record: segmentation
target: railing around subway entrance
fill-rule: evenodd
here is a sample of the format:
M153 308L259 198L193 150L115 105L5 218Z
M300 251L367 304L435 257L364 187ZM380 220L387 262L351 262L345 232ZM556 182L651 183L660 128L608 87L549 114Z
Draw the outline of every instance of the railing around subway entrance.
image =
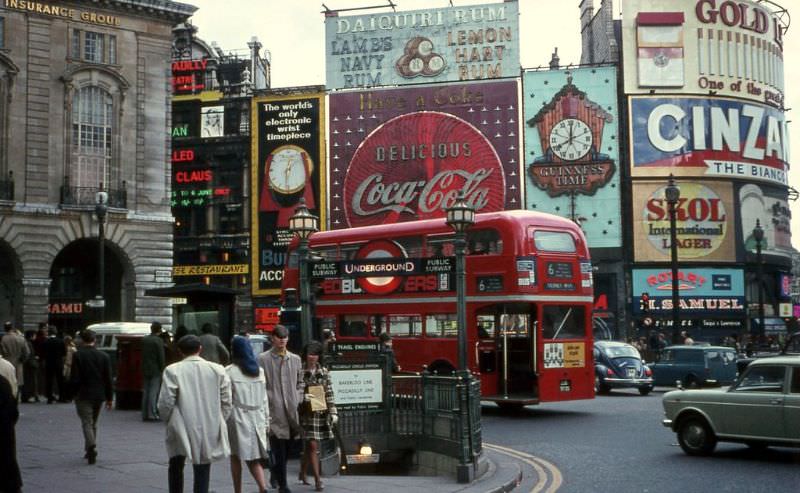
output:
M475 468L482 450L480 380L458 373L448 376L425 373L394 375L384 379L383 403L379 405L339 405L340 398L336 399L340 418L338 427L344 455L358 454L358 444L367 441L375 452L379 454L382 462L405 458L406 463L424 467L420 452L432 453L451 458L453 466L451 471L461 478L455 466ZM326 362L333 372L342 367L335 356ZM412 461L408 456L416 456Z

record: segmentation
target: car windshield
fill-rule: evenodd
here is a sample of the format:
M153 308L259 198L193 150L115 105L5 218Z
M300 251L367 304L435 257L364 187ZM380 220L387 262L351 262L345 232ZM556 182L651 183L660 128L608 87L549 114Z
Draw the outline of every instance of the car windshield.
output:
M605 348L605 351L609 358L621 358L625 357L630 358L641 358L638 352L633 346L610 346Z

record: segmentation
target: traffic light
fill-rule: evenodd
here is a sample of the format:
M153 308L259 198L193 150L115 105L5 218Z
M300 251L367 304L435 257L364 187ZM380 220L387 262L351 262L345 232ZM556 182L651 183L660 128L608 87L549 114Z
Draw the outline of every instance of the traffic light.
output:
M647 315L649 312L649 295L646 291L641 294L640 301L640 311L641 311L643 315Z

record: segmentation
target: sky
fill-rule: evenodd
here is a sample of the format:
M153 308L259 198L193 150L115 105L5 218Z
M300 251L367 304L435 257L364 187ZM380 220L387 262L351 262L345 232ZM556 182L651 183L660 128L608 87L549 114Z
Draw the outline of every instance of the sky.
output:
M272 83L273 88L325 84L325 55L323 3L332 10L381 5L388 5L388 0L224 0L181 0L199 7L191 22L199 29L197 35L206 42L216 41L225 52L246 50L252 36L256 36L270 54ZM580 62L581 48L579 9L580 0L519 0L520 20L520 62L523 68L533 68L547 65L556 46L562 67ZM786 87L785 108L796 108L786 114L787 121L794 120L794 112L800 112L800 87L789 82L800 80L800 22L792 24L784 38L784 64ZM448 7L451 0L394 0L398 11ZM790 203L792 214L793 247L800 250L800 200ZM789 123L790 146L800 157L800 131L794 128L800 121L799 116L795 124ZM794 163L789 175L789 184L800 190L800 163ZM478 0L452 0L456 7L491 2ZM793 13L791 0L776 0L800 20L800 7ZM384 9L345 12L341 15L377 13L388 11ZM615 17L618 18L622 0L614 0ZM599 8L600 0L595 0L595 7Z

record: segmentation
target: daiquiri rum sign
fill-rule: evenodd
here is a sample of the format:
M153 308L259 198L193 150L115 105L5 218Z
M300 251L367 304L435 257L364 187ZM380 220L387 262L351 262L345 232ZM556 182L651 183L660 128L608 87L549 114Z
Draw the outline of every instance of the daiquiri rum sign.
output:
M330 145L331 167L330 191L331 229L443 217L459 191L463 192L468 203L479 212L521 208L517 95L517 81L502 81L365 91L331 94L331 134Z
M713 260L732 261L735 256L733 227L734 221L731 185L724 183L678 183L681 195L676 207L676 229L679 261L709 261ZM637 261L670 261L670 227L669 206L665 198L666 183L639 183L634 187L634 221L634 234L636 241L635 257Z

